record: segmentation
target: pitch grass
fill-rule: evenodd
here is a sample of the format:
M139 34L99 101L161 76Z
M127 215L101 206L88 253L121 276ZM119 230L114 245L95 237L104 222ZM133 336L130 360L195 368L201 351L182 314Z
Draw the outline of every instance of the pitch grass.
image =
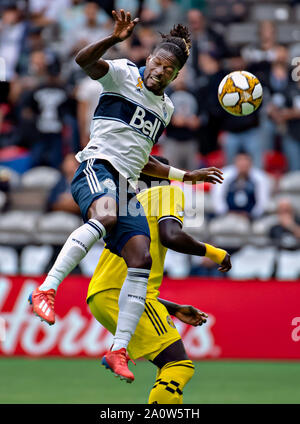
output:
M134 371L136 379L134 383L130 385L114 377L112 373L102 367L99 360L89 359L36 359L14 358L0 358L0 403L92 403L98 404L131 403L147 403L148 395L155 379L155 367L150 363L143 361L138 361L136 367L130 366ZM195 375L186 388L184 396L184 403L202 404L207 403L300 403L300 362L234 361L205 361L195 363Z

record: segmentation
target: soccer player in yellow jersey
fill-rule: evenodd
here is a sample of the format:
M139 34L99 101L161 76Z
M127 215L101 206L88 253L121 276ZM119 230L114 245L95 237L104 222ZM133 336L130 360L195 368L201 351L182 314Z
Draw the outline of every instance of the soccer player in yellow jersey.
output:
M194 367L192 361L188 358L181 338L170 316L173 315L185 322L192 325L200 325L206 322L207 315L192 306L179 305L158 298L163 276L165 256L168 248L183 253L209 257L220 265L219 270L225 272L231 268L230 257L227 252L196 240L182 230L184 205L184 193L178 186L160 185L140 192L137 196L144 209L149 224L151 240L150 249L152 264L147 290L145 309L128 346L128 351L132 359L143 357L149 360L158 367L157 378L149 396L149 403L166 404L175 404L182 403L183 389L194 373ZM124 259L105 249L102 254L88 288L87 301L92 313L99 322L114 335L118 318L118 301L122 285L126 277L127 269ZM102 364L112 370L105 355L102 360ZM148 181L155 179L146 175L142 177ZM127 363L130 357L126 356Z

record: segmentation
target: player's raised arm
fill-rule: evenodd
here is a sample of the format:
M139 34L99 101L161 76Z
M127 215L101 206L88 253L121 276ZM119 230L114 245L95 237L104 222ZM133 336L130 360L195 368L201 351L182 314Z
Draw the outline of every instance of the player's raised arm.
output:
M199 182L208 182L214 184L223 182L223 175L222 171L215 167L205 168L189 171L181 170L168 165L162 163L153 157L151 155L148 162L145 166L142 171L145 174L156 177L173 180L183 181L187 181L191 182L195 184Z
M140 19L136 18L132 21L130 12L125 13L125 12L122 8L119 13L113 10L112 13L115 24L113 33L109 36L95 43L89 45L80 50L75 58L76 63L93 79L98 79L104 76L108 72L109 66L107 62L101 59L103 55L108 49L116 44L125 40L130 36L135 26Z
M195 239L183 231L181 225L175 219L165 219L159 223L159 232L161 243L166 247L178 252L191 255L204 256L208 257L221 266L217 269L221 272L228 272L231 268L230 255L224 250L205 243L200 242Z

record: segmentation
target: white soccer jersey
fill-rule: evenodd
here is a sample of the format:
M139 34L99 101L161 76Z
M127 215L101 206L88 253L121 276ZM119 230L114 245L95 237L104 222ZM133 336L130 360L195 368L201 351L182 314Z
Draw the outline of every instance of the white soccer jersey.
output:
M98 105L95 111L91 127L90 141L85 148L76 155L77 160L81 162L92 158L107 159L119 173L130 180L136 181L141 171L147 162L152 148L170 121L174 108L172 103L167 95L157 96L146 88L143 82L138 67L125 58L117 60L108 60L109 70L107 74L99 80L103 87L103 91L100 97Z

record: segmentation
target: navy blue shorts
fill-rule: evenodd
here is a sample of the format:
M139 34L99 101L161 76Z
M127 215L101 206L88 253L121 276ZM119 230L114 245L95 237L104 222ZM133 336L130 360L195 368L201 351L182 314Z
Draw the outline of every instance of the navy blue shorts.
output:
M150 238L150 233L148 223L142 206L137 199L135 193L128 191L129 186L127 181L121 177L119 173L115 170L109 162L98 159L91 159L81 163L75 174L71 184L71 191L74 199L80 208L84 222L88 221L88 209L95 200L105 195L114 198L118 205L118 210L117 223L112 230L104 239L106 246L111 252L121 256L121 250L130 238L136 235L144 235Z

